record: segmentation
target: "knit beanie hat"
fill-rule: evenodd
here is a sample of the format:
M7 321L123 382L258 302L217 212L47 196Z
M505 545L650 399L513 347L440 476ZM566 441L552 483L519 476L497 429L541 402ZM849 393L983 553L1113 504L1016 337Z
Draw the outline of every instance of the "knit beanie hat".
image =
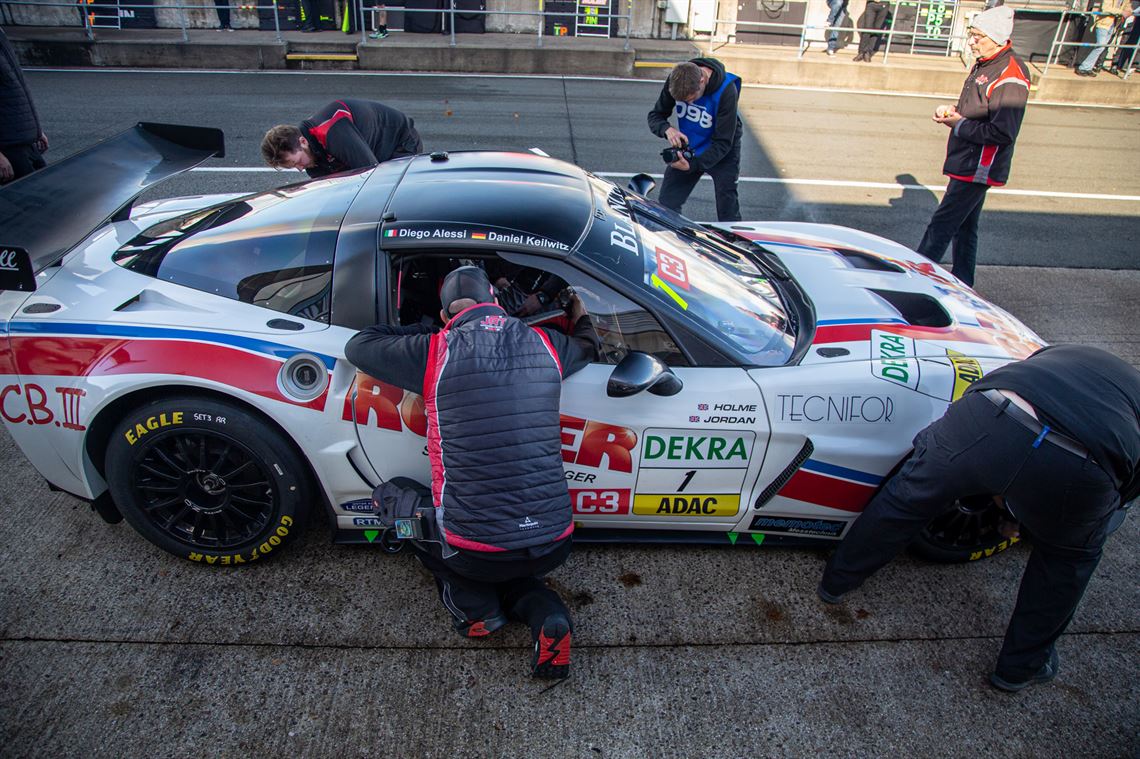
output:
M1002 5L981 12L974 16L968 27L978 30L993 40L999 45L1003 45L1011 39L1012 34L1014 11L1007 6Z
M449 309L450 304L462 299L469 299L479 303L488 303L494 301L494 292L485 272L476 266L462 266L452 271L446 275L441 288L440 299L444 309Z

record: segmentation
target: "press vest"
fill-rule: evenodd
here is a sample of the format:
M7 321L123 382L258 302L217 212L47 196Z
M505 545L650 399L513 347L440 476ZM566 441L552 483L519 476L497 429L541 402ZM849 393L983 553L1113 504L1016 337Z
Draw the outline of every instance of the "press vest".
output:
M697 156L703 153L711 144L715 128L715 118L721 98L727 86L734 86L739 94L742 80L736 75L725 71L724 80L715 92L706 93L692 103L676 102L675 109L679 129L688 139L689 146Z
M566 538L572 531L571 506L561 458L560 399L562 372L557 353L544 334L507 314L495 304L481 304L462 311L432 337L424 380L424 396L433 499L437 509L437 519L450 546L467 550L495 552L538 546Z

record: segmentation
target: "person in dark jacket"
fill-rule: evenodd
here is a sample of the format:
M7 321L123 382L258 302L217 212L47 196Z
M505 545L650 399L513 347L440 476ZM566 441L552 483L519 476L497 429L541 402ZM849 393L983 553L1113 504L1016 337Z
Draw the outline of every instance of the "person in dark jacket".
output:
M298 126L278 125L268 130L261 144L262 157L273 168L305 170L310 177L319 177L342 171L369 167L396 157L416 155L424 149L412 119L401 112L378 102L358 99L343 99L328 104Z
M5 184L46 166L43 154L49 148L48 139L43 130L21 67L16 54L6 34L0 28L0 185Z
M648 124L651 131L675 148L687 147L695 156L690 160L682 156L667 166L659 195L661 204L675 211L680 211L702 175L706 173L713 179L718 221L737 221L741 220L737 186L740 170L740 155L743 127L737 112L741 82L739 77L725 71L723 64L714 58L696 58L674 67L653 108L648 114ZM670 126L669 117L676 114L677 127Z
M977 59L966 81L956 106L939 105L932 120L951 128L943 171L950 179L944 196L916 250L937 263L941 261L949 244L953 242L953 274L967 285L973 286L977 252L979 218L988 187L1004 185L1008 178L1016 139L1025 113L1030 81L1025 63L1012 49L1010 41L1013 25L1013 10L1008 6L998 6L975 15L968 30L969 44Z
M442 603L453 617L453 627L465 637L485 637L514 618L529 624L535 646L531 670L536 677L565 678L569 673L572 626L569 611L557 594L538 579L561 565L569 555L573 528L571 504L561 458L560 381L585 366L597 356L593 327L576 296L571 303L572 336L531 326L503 312L483 269L465 265L446 275L440 293L445 326L437 332L417 324L410 327L379 325L360 331L346 346L346 358L367 375L422 395L428 420L428 451L432 475L431 494L442 542L414 543L419 560L434 574Z
M1140 371L1109 353L1089 346L1061 345L1042 348L1027 359L1001 367L975 382L944 416L917 434L912 457L872 500L828 562L817 592L826 603L837 603L901 551L932 519L950 510L958 499L976 496L997 498L1018 522L1005 525L1006 537L1027 537L1033 546L1019 589L1016 603L990 682L996 688L1011 692L1054 678L1060 665L1054 644L1067 627L1099 561L1114 519L1122 518L1121 505L1140 495Z

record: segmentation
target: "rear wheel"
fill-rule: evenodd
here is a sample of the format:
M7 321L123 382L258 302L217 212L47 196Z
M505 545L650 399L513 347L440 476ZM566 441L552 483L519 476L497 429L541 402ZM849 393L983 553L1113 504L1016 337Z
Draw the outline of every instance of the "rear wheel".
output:
M1005 538L1000 531L1002 523L1009 520L1004 509L995 505L989 496L975 496L958 501L953 509L932 521L923 531L911 546L913 552L926 559L942 563L960 563L981 560L1000 552L1019 542L1018 538Z
M127 521L146 538L164 550L187 559L212 565L246 564L276 554L300 532L308 512L308 477L302 460L275 429L237 406L217 401L186 399L156 402L130 412L115 429L107 446L106 475L113 498Z

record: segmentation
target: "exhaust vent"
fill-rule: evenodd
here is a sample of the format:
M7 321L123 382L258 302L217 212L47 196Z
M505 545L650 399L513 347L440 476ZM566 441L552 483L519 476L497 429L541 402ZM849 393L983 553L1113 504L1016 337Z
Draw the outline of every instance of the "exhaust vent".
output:
M835 252L851 264L854 268L897 273L904 273L904 269L895 264L889 262L869 254L853 250L836 248Z
M890 304L907 323L915 326L934 327L949 327L952 323L950 316L936 299L926 294L918 293L870 289L870 291Z
M814 446L810 439L806 439L801 449L789 465L781 473L758 497L754 504L754 509L760 509L779 492L814 451Z

